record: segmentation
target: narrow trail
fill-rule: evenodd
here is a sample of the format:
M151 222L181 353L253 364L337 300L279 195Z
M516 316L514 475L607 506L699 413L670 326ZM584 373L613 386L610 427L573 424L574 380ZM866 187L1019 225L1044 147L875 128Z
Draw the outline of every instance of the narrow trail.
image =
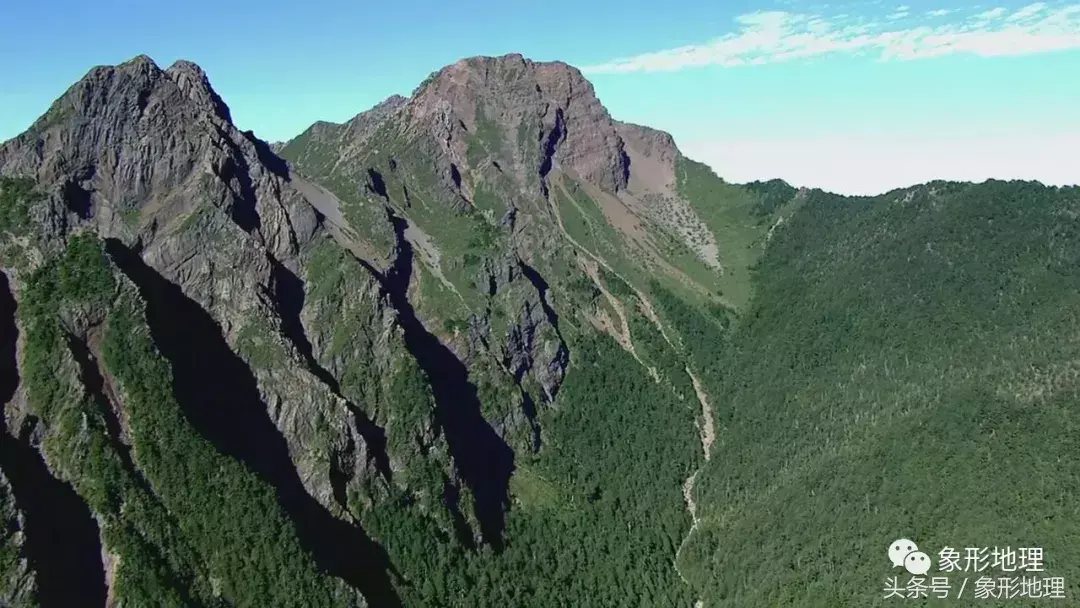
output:
M360 259L367 260L379 258L362 239L345 216L340 199L326 188L312 181L294 175L291 183L307 200L310 205L323 217L323 222L336 242ZM446 288L456 295L466 310L471 310L466 300L457 288L442 272L441 261L442 254L429 235L413 222L406 218L404 237L412 246L422 264L424 270L428 271Z
M455 294L467 311L472 312L467 301L452 282L443 274L441 263L442 253L427 234L411 221L406 218L406 224L403 236L410 243L417 254L423 270L430 272L442 285Z
M617 342L628 352L632 355L637 362L647 369L656 383L660 383L661 379L656 368L645 363L638 354L634 345L626 313L621 301L608 291L599 277L596 264L591 264L586 260L582 265L586 273L597 287L616 313L620 328L612 328Z
M677 350L678 348L675 343L668 335L658 316L653 308L651 303L643 293L631 284L627 282L635 292L639 300L643 314L653 323L669 346Z
M692 587L689 582L682 574L678 567L679 555L698 526L700 521L697 514L697 507L693 495L694 486L698 475L711 458L711 450L716 438L713 413L706 393L700 381L690 368L686 367L686 373L690 376L698 399L701 405L701 421L695 424L699 429L705 463L691 474L686 480L683 487L683 497L692 521L691 526L676 552L674 559L675 568L681 578L687 585ZM696 602L695 607L701 607L704 603L700 599Z
M563 236L580 252L621 280L634 291L640 303L643 314L653 323L669 346L677 348L675 343L668 334L646 295L610 265L600 256L589 250L572 237L566 229L554 199L549 198L549 205L558 227ZM630 336L625 314L620 305L615 308L622 318L627 336ZM604 289L598 277L590 276L611 302L614 297ZM565 197L577 204L560 180L557 184ZM591 272L596 272L594 268Z
M701 439L705 461L708 462L711 457L711 449L716 439L715 426L712 409L709 403L708 396L697 376L693 374L689 367L686 367L686 372L690 377L698 399L702 407Z
M568 233L563 222L555 200L549 197L549 205L560 231L577 250L583 253L610 272L617 274L603 258L595 254L582 245ZM557 181L557 185L565 196L573 202L573 198L565 188L561 181Z

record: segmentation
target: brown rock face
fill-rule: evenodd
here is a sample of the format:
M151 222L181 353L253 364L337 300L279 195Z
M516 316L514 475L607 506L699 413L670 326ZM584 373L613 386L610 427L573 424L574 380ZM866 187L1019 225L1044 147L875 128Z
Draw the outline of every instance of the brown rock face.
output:
M609 114L597 98L592 86L577 69L561 62L534 62L516 54L499 57L479 57L462 60L437 72L415 92L407 107L414 129L428 128L446 147L451 157L458 161L465 159L465 134L478 132L480 120L492 121L500 128L506 141L516 141L521 148L515 156L523 171L539 172L543 176L553 169L567 170L614 193L627 186L629 166L622 141Z
M415 156L424 171L433 173L435 185L427 194L461 209L475 197L478 185L510 177L517 187L495 186L511 198L522 195L529 199L544 195L548 175L555 170L614 194L633 193L674 194L675 160L679 153L668 133L613 120L580 70L561 62L534 62L516 53L499 57L476 57L461 60L430 75L407 99L395 95L343 124L318 122L286 147L286 153L306 174L323 179L331 174L360 182L367 178L357 167L384 165L390 157L396 161L380 170L394 172L405 155ZM408 173L417 178L415 165Z
M631 172L629 188L634 191L668 194L674 192L676 180L675 173L675 164L679 152L671 135L662 131L634 124L618 122L616 126L617 131L625 143L625 148L630 159Z
M557 227L552 223L549 187L563 177L604 193L607 212L659 217L674 225L675 164L678 153L670 134L614 121L580 71L562 62L535 62L515 54L463 59L432 74L406 100L396 96L342 124L317 123L282 150L298 170L335 189L345 199L344 184L367 185L367 197L351 208L356 217L365 209L391 205L434 238L435 246L453 250L470 244L453 242L459 235L445 233L439 214L479 212L503 239L500 251L537 267L537 275L557 273L535 258L552 247L559 247ZM502 350L505 369L517 382L529 375L535 401L551 403L567 366L566 350L553 319L544 314L543 289L519 272L502 272L515 265L490 252L482 253L493 260L491 272L469 272L468 280L488 287L492 298L499 299L510 327L483 317L477 326L495 333L484 342ZM437 276L454 275L455 260L434 261ZM470 352L483 350L472 343Z

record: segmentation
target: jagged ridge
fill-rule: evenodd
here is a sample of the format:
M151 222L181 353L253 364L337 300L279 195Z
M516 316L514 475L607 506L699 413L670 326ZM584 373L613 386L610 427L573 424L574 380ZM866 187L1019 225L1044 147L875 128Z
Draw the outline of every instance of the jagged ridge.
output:
M521 603L533 591L546 598L590 595L580 582L546 568L572 562L579 571L605 546L660 604L681 602L686 592L669 566L675 548L654 552L689 529L678 487L696 457L692 410L679 403L672 363L634 377L658 349L641 344L638 305L658 324L646 291L653 276L709 302L718 298L708 264L688 270L666 247L686 236L660 220L679 203L695 218L702 209L689 204L684 186L722 181L687 172L670 136L613 121L579 71L562 63L538 63L515 56L465 59L434 74L408 98L394 98L342 125L319 123L285 146L270 146L237 128L200 68L183 61L163 71L146 58L92 70L25 134L0 147L0 174L31 177L42 196L0 244L18 253L9 269L20 285L50 260L67 255L80 232L98 234L146 313L145 337L172 370L171 407L228 462L242 462L271 493L298 534L299 548L345 585L314 583L312 598L358 603L357 589L372 603L447 603L446 590L468 588L477 568L502 582L475 589L472 604ZM125 416L146 406L139 396L118 390L83 327L67 348L109 450L148 502L178 514L172 526L201 515L160 488L162 469L146 470L137 432L125 430ZM594 298L586 262L599 262L626 287L607 297L622 314L625 353L596 335L605 306ZM191 555L178 563L170 587L178 596L208 598L215 594L202 546L176 548ZM135 553L104 535L108 569L130 576ZM569 516L552 518L530 506L530 491L547 487ZM524 583L522 562L525 548L542 553L547 583ZM592 386L634 386L635 395L611 409ZM651 508L636 512L637 498L660 478L661 487ZM663 569L630 556L662 554ZM95 515L113 511L90 499Z

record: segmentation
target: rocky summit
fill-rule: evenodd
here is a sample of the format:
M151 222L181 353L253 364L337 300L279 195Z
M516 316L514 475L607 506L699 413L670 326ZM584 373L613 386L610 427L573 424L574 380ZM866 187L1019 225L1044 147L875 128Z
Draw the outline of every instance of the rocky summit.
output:
M318 122L290 141L269 144L238 128L202 68L182 60L163 70L147 57L92 69L24 132L0 148L0 606L821 606L888 604L874 587L889 572L878 537L918 534L920 545L1041 542L1056 576L1080 575L1069 540L1075 531L1077 394L1080 190L1028 182L930 183L873 197L846 197L772 181L733 185L682 153L667 133L613 119L577 68L511 56L467 58L433 73L407 97L394 96L344 123Z

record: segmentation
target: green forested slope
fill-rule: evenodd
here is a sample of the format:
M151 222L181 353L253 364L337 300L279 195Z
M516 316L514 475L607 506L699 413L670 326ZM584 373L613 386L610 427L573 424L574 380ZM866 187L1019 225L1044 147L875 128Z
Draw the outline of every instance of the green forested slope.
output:
M1072 579L1080 572L1080 556L1070 539L1078 533L1077 370L1080 365L1080 291L1080 189L1053 189L1035 183L991 181L980 185L935 183L868 199L813 193L783 231L778 231L755 271L755 301L727 342L682 323L697 351L715 353L720 362L712 379L719 438L713 458L697 482L696 495L702 520L679 564L709 605L878 605L890 570L884 550L894 538L912 538L932 556L943 547L1043 546L1048 574Z
M692 602L690 591L679 579L671 560L690 523L681 503L680 486L697 459L696 437L684 431L693 425L691 408L642 373L639 365L606 336L577 345L578 369L560 393L558 409L548 414L548 447L537 456L518 460L512 490L515 502L508 516L505 548L496 554L487 547L475 554L433 529L382 526L380 520L394 517L390 506L372 519L374 529L409 579L402 594L405 605L502 606L568 606L586 604L602 606L686 605Z
M44 452L62 477L69 480L89 506L102 516L102 534L117 557L113 593L136 605L178 606L197 605L348 605L334 594L297 541L293 526L285 517L271 488L238 462L216 451L185 419L172 394L172 380L168 363L157 353L145 321L142 302L132 284L120 279L95 236L85 233L71 237L63 256L45 263L28 278L19 309L21 327L25 330L24 379L32 414L39 419L44 432ZM131 446L122 443L116 407L125 411L123 424ZM86 374L101 374L96 391Z

